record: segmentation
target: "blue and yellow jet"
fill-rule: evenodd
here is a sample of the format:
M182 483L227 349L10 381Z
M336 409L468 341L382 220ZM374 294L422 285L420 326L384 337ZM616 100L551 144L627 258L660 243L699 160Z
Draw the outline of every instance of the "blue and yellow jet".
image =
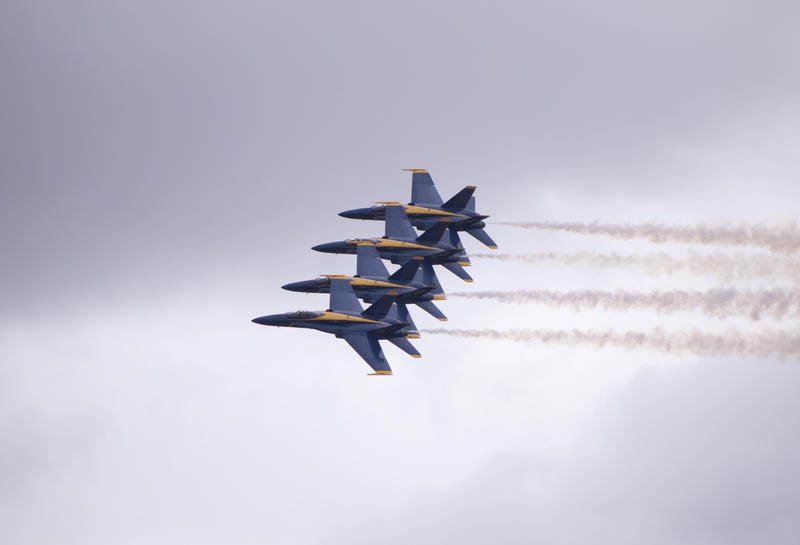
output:
M424 169L403 169L412 173L412 191L411 202L403 207L405 212L413 226L420 229L428 229L444 218L450 219L450 228L455 231L465 231L490 248L496 249L497 245L484 230L485 224L483 220L490 216L478 214L475 210L474 186L467 186L447 201L443 202L428 171ZM391 203L381 202L372 207L348 210L340 213L340 216L355 219L384 220L386 216L386 206Z
M332 280L341 278L349 282L357 297L370 303L374 303L389 292L397 292L399 301L408 304L415 304L441 321L447 321L446 317L432 301L446 299L432 265L424 259L411 259L393 274L389 274L372 242L362 241L356 245L357 255L357 271L355 276L333 275L324 275L320 278L287 284L281 287L290 291L314 293L329 293Z
M433 264L441 265L467 282L472 282L472 278L462 267L471 265L457 232L448 228L451 222L446 218L440 219L436 224L418 236L404 211L403 206L398 203L390 203L385 206L385 234L383 238L361 239L351 239L323 244L315 246L311 249L322 252L344 254L356 254L359 244L368 243L375 247L380 257L398 264L405 264L409 259L422 258Z
M413 357L421 357L419 353L407 339L418 338L419 334L409 328L411 324L399 317L398 307L404 308L403 303L397 304L396 293L389 293L365 310L361 306L348 280L333 278L330 285L330 308L324 311L300 311L264 316L252 320L256 324L284 327L294 327L314 329L333 334L339 338L343 338L370 366L375 371L370 375L391 375L392 371L382 351L379 341L385 338Z

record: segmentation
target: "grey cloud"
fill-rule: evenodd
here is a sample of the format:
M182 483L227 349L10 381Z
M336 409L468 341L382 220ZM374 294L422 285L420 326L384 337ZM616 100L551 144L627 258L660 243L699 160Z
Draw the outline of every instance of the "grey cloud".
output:
M128 270L151 272L163 284L213 258L232 259L274 235L268 220L295 228L281 231L287 247L312 245L307 240L358 195L368 201L407 194L396 189L400 167L419 166L469 172L490 181L499 195L512 195L517 189L501 182L522 169L531 179L590 171L608 187L636 187L618 174L659 149L662 141L764 103L795 102L798 80L790 55L798 46L789 5L751 7L712 3L647 6L622 1L602 6L553 3L453 4L414 3L384 10L355 3L286 5L243 2L222 8L212 3L139 4L25 3L5 7L2 70L8 75L2 115L3 251L16 266L6 274L12 298L21 291L50 298L117 281ZM307 230L292 220L298 208L310 222Z
M794 391L799 377L796 366L734 360L697 362L681 368L644 369L628 386L602 404L573 444L560 448L537 445L496 455L460 485L443 492L421 491L399 512L379 517L364 530L352 527L339 542L367 543L379 536L388 543L417 542L422 543L503 541L508 543L553 542L675 543L718 544L793 543L798 529L797 512L800 508L799 481L792 469L800 444L794 429L800 410ZM385 532L391 521L402 521L403 531Z
M687 2L579 4L559 2L406 2L394 6L361 2L4 2L0 8L0 69L4 75L0 117L0 329L0 473L9 484L0 498L0 537L15 543L270 542L393 541L575 541L622 528L632 544L658 532L668 542L730 543L726 518L745 542L779 542L798 529L785 515L797 506L790 460L797 459L797 407L786 389L797 382L794 367L765 364L763 376L741 362L643 378L586 427L573 424L572 434L597 429L566 454L528 434L532 378L548 363L541 359L493 390L478 349L453 362L445 345L428 338L421 366L392 382L361 382L363 370L343 343L298 332L255 330L248 319L269 310L324 306L324 299L281 292L279 284L321 273L352 272L352 260L312 254L309 246L342 237L380 234L381 224L344 221L335 212L385 199L408 199L407 167L431 168L444 196L468 184L479 185L478 204L497 220L553 219L576 222L590 205L623 222L644 211L674 216L745 209L740 221L757 221L795 203L798 93L796 7L794 3ZM671 483L668 470L684 463L693 482ZM472 461L482 455L488 462L471 477ZM642 445L652 423L658 426L650 448ZM580 217L547 216L558 207ZM673 411L691 401L691 415ZM717 139L737 135L733 147ZM470 415L485 419L478 432Z

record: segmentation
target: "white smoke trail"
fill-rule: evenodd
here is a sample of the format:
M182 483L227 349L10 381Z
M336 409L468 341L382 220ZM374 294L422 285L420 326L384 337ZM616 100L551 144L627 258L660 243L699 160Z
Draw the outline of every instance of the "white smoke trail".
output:
M619 267L629 267L638 268L654 275L670 275L683 270L691 274L714 276L723 282L729 282L735 279L743 279L757 277L776 280L785 279L800 281L800 259L778 255L752 255L741 253L730 254L718 252L711 253L689 252L687 257L678 257L662 252L657 252L640 255L621 254L613 252L605 253L588 251L567 254L555 252L545 252L519 255L488 253L471 254L471 257L507 261L516 261L534 264L553 263L564 265L580 265L606 268Z
M542 329L536 330L514 329L500 331L491 329L470 330L464 329L425 329L423 333L471 338L483 338L542 344L557 344L567 346L591 346L598 349L607 346L621 347L628 350L637 349L644 349L678 355L691 354L702 356L748 356L765 357L775 355L782 359L786 357L800 357L800 335L780 331L757 334L746 334L734 329L720 335L704 334L696 330L674 333L669 333L657 328L647 332L627 331L619 332L612 331L551 330Z
M704 291L690 291L678 290L645 292L589 290L581 290L561 292L540 290L456 292L449 295L456 297L479 299L490 299L505 303L540 304L555 306L568 306L577 311L590 308L598 308L609 310L653 309L661 313L688 311L701 311L710 317L723 318L734 316L748 316L753 320L758 320L765 316L777 318L800 314L800 290L790 290L776 289L761 291L726 289L711 289Z
M643 238L656 243L676 242L681 243L710 244L734 246L755 246L764 247L777 252L792 253L800 249L800 228L795 224L788 224L781 226L770 226L762 224L720 225L666 225L653 222L638 224L613 224L569 222L494 222L498 225L508 225L522 228L565 231L582 234L599 234L621 239Z

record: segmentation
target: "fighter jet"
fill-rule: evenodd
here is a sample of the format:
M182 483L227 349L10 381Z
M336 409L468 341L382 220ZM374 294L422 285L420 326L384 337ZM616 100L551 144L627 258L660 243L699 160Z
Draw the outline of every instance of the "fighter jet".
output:
M349 282L357 297L373 304L390 291L398 293L398 300L408 304L415 304L441 321L447 321L446 317L432 301L446 299L432 265L422 258L410 260L394 273L390 275L383 263L374 244L368 241L362 241L356 245L357 257L357 271L355 276L335 275L324 275L320 278L287 284L281 287L290 291L316 293L329 293L332 279L345 279Z
M483 220L490 216L478 214L475 210L474 186L467 186L447 201L443 202L428 171L424 169L402 169L412 173L412 191L411 202L403 208L414 227L427 230L443 218L449 218L452 230L467 232L490 248L496 249L497 245L484 230L485 224ZM354 219L384 220L385 216L386 206L391 203L379 202L375 206L344 211L338 215Z
M356 254L359 243L367 242L373 245L382 259L387 259L397 264L404 264L409 260L415 258L423 258L432 264L440 264L467 282L472 282L472 277L462 268L470 263L457 232L450 229L448 218L441 219L433 226L418 236L399 202L385 206L385 236L381 238L365 239L351 239L312 246L313 250L330 253L349 254Z
M379 340L384 339L388 340L413 357L422 357L407 339L418 338L419 334L408 330L409 322L402 320L398 313L406 305L396 301L396 293L392 292L385 295L364 311L361 306L348 280L333 278L330 287L330 308L324 311L300 311L264 316L251 320L258 324L275 326L308 328L334 334L337 338L343 338L370 366L375 371L370 375L391 375L392 371L382 351Z

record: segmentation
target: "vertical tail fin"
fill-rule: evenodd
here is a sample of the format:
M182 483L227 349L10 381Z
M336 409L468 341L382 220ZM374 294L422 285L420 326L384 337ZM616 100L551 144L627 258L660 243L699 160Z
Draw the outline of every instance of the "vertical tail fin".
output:
M449 225L448 220L441 220L433 225L423 232L420 236L416 238L416 243L434 245L438 243L442 240Z
M388 277L388 281L400 284L409 284L416 276L422 263L422 259L411 259L400 267L395 273Z
M460 248L461 250L455 254L458 259L460 265L469 264L470 262L465 249L458 233L455 229L449 227L448 232L449 240L449 244L455 248Z
M387 278L389 275L388 271L380 258L376 248L372 245L367 243L359 243L357 246L357 275L360 277L372 277Z
M334 311L348 311L361 313L363 309L356 296L348 279L332 278L330 284L330 295L329 310Z
M443 202L435 186L431 176L426 169L402 169L412 173L412 189L411 204L426 204L440 206Z
M385 208L385 238L407 240L415 240L417 235L402 206L397 204L387 204Z
M416 325L414 323L407 306L403 301L397 299L395 307L393 306L388 315L393 318L401 322L406 322L410 324L405 327L411 335L419 335Z
M444 291L439 281L433 266L428 260L424 260L419 273L421 276L420 280L424 285L428 286L432 285L436 287L429 293L436 295L444 296Z
M474 198L472 195L476 188L475 186L466 186L442 205L442 208L456 210L463 210L467 205L471 199L474 207Z
M393 292L390 292L379 299L373 304L365 310L363 311L362 315L366 317L367 316L374 319L379 319L384 317L391 313L395 302L397 299L397 293Z

